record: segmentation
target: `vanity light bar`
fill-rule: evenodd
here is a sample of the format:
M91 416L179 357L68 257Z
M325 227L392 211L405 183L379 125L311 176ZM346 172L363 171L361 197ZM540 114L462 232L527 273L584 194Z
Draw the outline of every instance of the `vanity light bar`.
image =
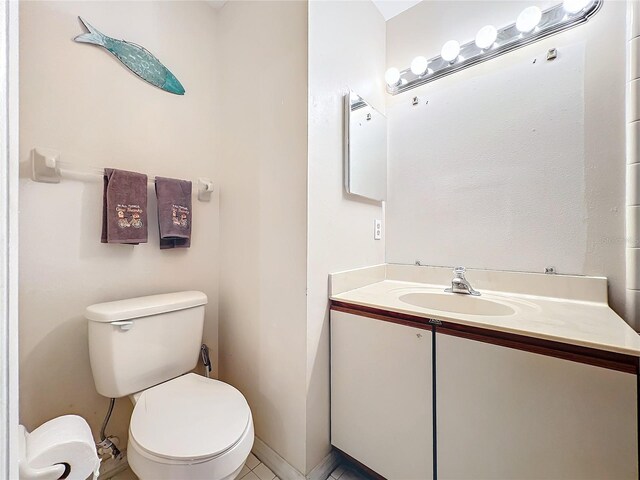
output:
M517 21L499 30L490 25L482 27L474 40L461 45L456 40L451 40L444 44L441 54L427 60L423 57L416 57L413 61L411 67L400 71L395 68L390 68L385 75L388 93L395 95L474 65L488 60L586 22L600 9L604 0L565 0L564 2L543 11L536 7L525 8L518 17Z

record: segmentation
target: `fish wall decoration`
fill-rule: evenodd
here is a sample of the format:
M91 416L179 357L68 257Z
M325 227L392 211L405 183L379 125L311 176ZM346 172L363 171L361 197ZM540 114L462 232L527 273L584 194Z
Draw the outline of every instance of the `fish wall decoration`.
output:
M89 31L74 38L76 42L94 44L104 48L113 55L132 72L145 81L161 89L174 94L180 95L184 95L185 89L179 81L156 57L143 47L127 41L114 39L103 34L92 26L81 17L78 17L85 27Z

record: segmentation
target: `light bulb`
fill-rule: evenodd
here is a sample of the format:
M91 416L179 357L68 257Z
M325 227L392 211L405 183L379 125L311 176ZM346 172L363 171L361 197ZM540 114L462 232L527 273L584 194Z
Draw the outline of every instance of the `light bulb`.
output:
M531 31L538 25L540 21L542 16L542 12L539 8L535 6L531 6L526 8L521 12L517 18L516 23L516 28L521 32L526 33Z
M476 35L475 39L475 43L477 47L483 50L487 49L493 45L497 38L497 30L494 26L490 25L486 25L480 29Z
M564 9L567 13L574 14L578 13L586 7L590 0L564 0L563 5Z
M385 74L385 80L388 86L392 87L397 86L400 82L400 73L398 69L394 67L392 67L387 70Z
M422 76L427 72L428 66L428 61L424 56L419 56L414 58L411 64L410 68L412 73L417 76Z
M460 43L454 40L451 40L446 42L443 46L441 51L441 55L442 59L448 62L452 63L458 56L460 52Z

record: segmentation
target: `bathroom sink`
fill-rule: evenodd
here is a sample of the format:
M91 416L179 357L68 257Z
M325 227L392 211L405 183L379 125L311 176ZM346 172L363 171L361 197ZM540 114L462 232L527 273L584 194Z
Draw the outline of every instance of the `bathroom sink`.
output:
M507 316L515 313L515 309L505 304L488 299L475 296L440 292L417 292L400 295L399 300L405 303L415 306L432 310L443 311L461 314L474 315L497 316Z

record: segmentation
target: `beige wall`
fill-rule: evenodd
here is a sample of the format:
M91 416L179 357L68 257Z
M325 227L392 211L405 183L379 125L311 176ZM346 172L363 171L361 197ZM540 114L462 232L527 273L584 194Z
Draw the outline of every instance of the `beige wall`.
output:
M62 159L82 165L109 166L147 173L195 180L199 176L212 178L217 184L216 163L219 157L214 153L215 71L214 10L203 3L171 2L21 2L20 41L20 153L22 169L20 188L20 369L21 422L30 429L55 416L73 412L86 418L97 435L109 401L96 393L89 365L84 307L93 303L143 295L189 289L203 290L209 297L205 327L205 341L214 347L211 354L217 366L217 229L218 205L215 197L210 204L194 201L192 248L159 251L153 189L149 189L149 244L134 246L100 244L102 186L100 177L85 179L65 179L55 186L29 181L29 151L37 145L62 151ZM174 96L142 82L103 49L71 41L84 30L76 16L81 15L106 34L144 45L172 70L187 89L184 97ZM119 401L108 431L126 442L130 403L126 398Z
M221 233L220 348L221 378L237 385L246 395L254 413L257 436L303 474L313 469L329 453L329 356L327 302L328 272L384 262L384 241L373 241L373 219L383 217L381 205L344 195L342 153L342 97L350 86L381 110L385 110L383 89L385 26L383 18L371 2L310 2L308 6L308 38L306 2L229 2L220 12L217 30L221 70L219 131L220 135ZM249 69L258 74L247 79L238 73ZM307 61L309 70L309 91L306 78ZM307 152L307 114L309 143Z
M221 211L220 222L220 370L221 378L238 387L245 395L252 409L257 436L303 474L307 467L305 445L306 416L305 363L306 354L307 164L307 2L278 2L229 2L220 10L215 42L219 47L217 130L219 140L216 150Z
M307 209L307 2L231 2L217 12L204 3L162 2L102 3L26 2L22 4L21 99L21 155L23 175L21 182L21 366L22 422L31 429L49 418L66 413L77 413L88 419L96 435L108 403L95 392L88 359L84 308L91 303L132 296L183 289L199 289L209 294L205 341L217 345L218 277L224 278L220 294L220 377L245 393L253 412L257 436L303 473L310 468L306 458L306 303ZM67 179L57 186L28 181L28 155L35 145L61 150L64 160L95 166L113 166L147 173L193 179L203 175L213 179L220 196L211 203L194 203L194 244L190 250L158 251L152 201L150 205L150 244L136 247L100 244L101 178ZM145 45L175 73L188 91L184 97L175 97L141 82L101 49L72 42L72 38L83 30L75 16L81 15L107 34ZM125 398L118 403L109 431L125 441L131 405ZM221 233L218 261L218 220ZM217 367L217 351L211 352Z
M387 204L387 262L412 263L417 259L432 265L464 264L469 267L538 271L550 265L562 273L601 275L609 277L611 306L620 314L624 312L624 227L625 157L624 144L625 2L604 2L601 10L588 23L389 99L387 105L390 126L389 147L389 200ZM387 66L407 67L415 55L436 56L445 41L454 38L464 43L472 39L479 28L490 22L499 27L513 22L523 5L521 1L458 2L426 1L406 11L387 22ZM545 61L548 48L557 48L560 56L552 62ZM420 107L411 107L411 97L418 95L422 101ZM544 8L550 2L536 2Z
M381 112L385 111L385 97L383 81L385 66L385 21L373 3L367 1L311 1L309 7L309 117L308 232L307 379L307 471L319 463L329 450L329 387L329 354L328 273L376 264L384 263L384 240L373 240L374 219L385 219L381 203L368 201L345 193L343 173L343 97L350 87Z

